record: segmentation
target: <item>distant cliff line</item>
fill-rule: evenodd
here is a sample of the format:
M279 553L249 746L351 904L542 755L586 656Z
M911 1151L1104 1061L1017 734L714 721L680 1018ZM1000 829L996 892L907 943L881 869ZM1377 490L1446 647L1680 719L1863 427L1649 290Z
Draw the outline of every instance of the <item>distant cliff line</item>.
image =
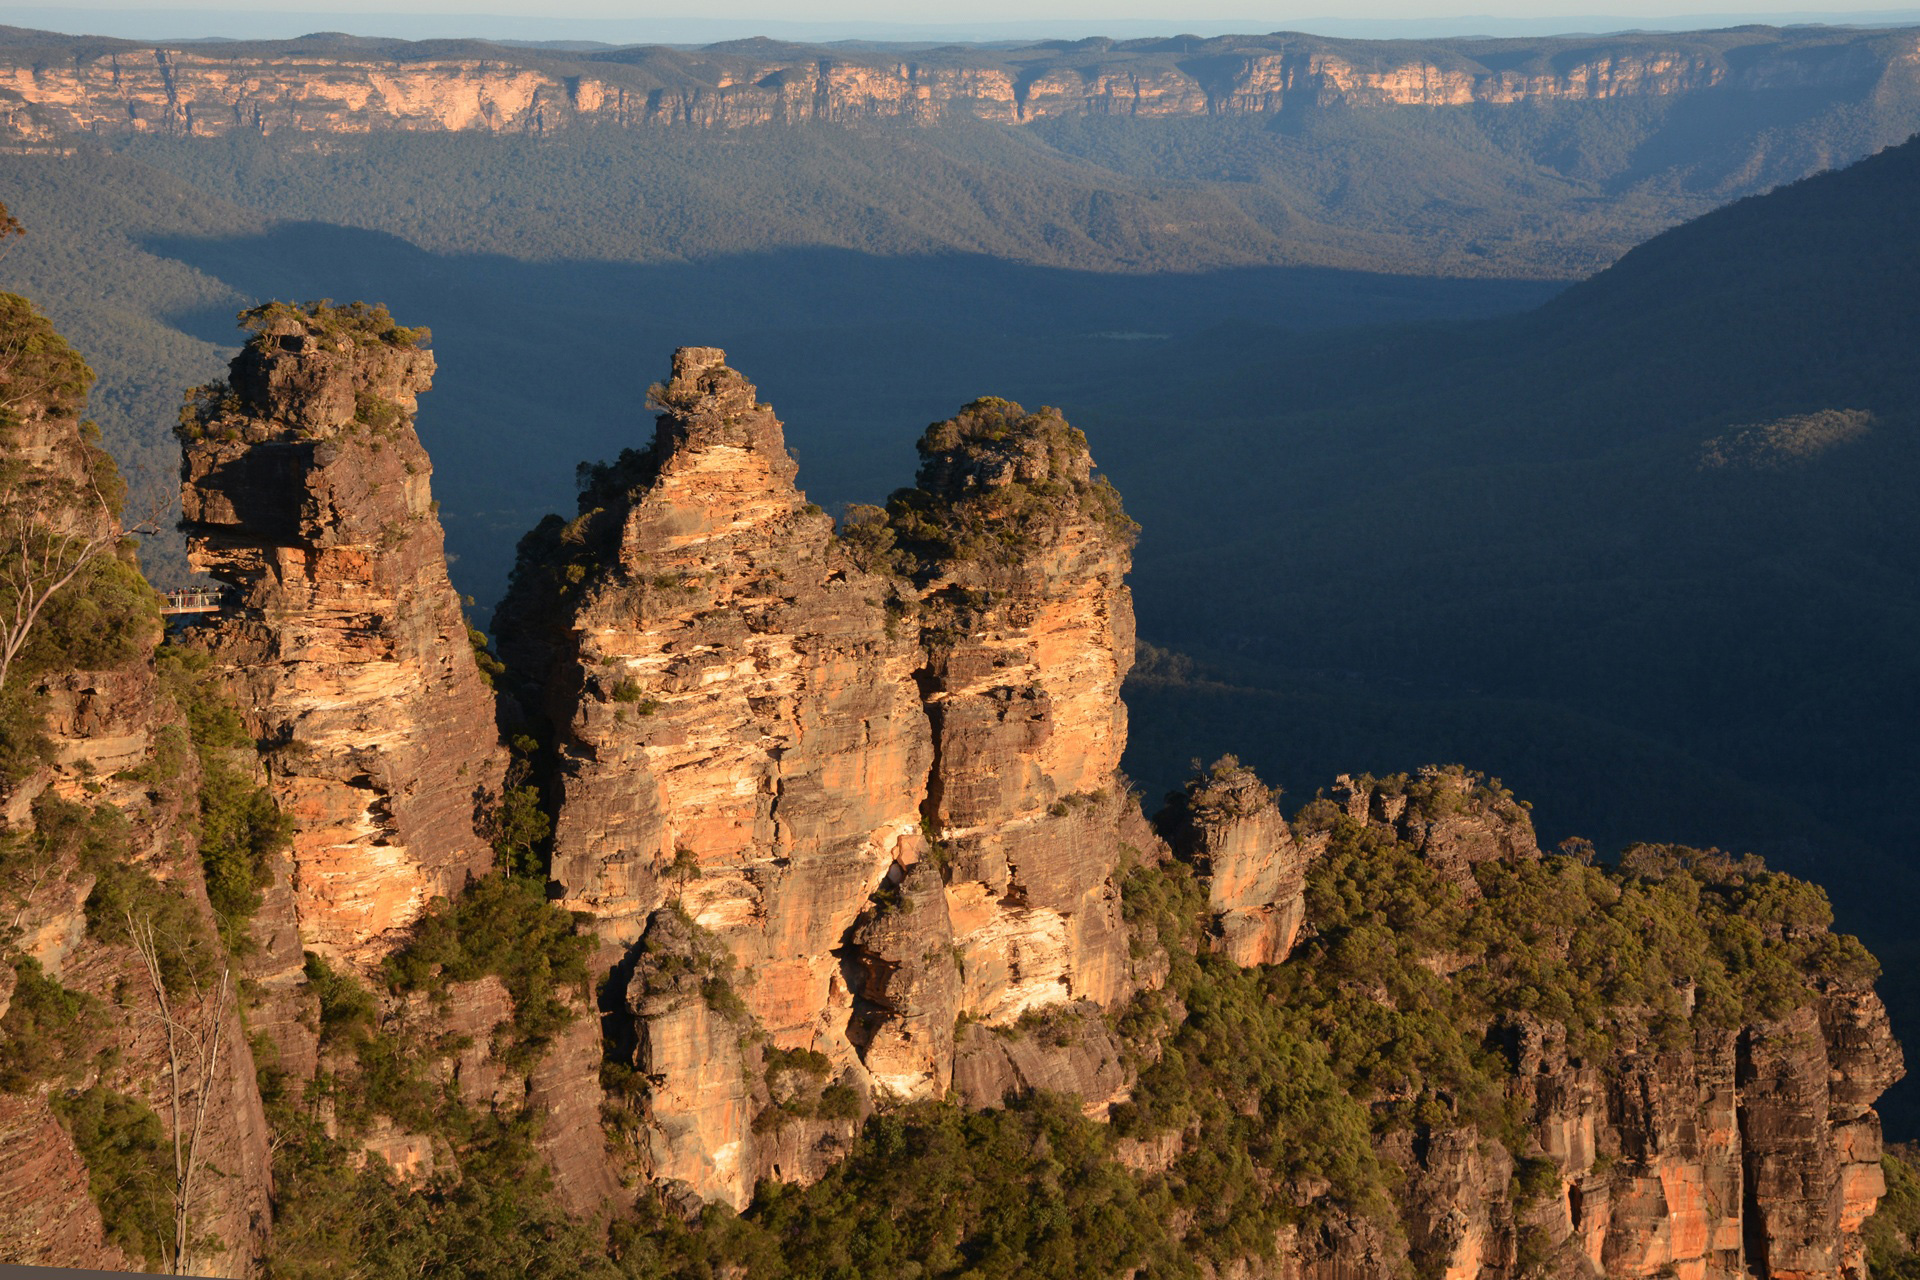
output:
M1334 40L1296 34L1165 40L1056 42L1011 50L948 47L907 54L742 40L698 50L647 47L586 54L520 50L473 41L403 42L323 35L276 43L153 45L0 28L0 130L35 141L73 134L367 133L393 131L552 132L580 124L729 128L782 123L894 121L920 125L973 117L1012 125L1075 116L1173 117L1271 114L1308 107L1437 107L1603 101L1723 91L1755 94L1807 90L1861 94L1920 88L1920 29L1869 31L1751 27L1718 32L1427 42Z

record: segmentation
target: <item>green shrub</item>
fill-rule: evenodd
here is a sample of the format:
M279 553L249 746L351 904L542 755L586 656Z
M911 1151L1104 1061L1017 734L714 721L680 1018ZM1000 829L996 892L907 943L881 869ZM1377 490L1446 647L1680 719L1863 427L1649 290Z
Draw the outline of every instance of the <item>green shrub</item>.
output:
M513 1001L512 1042L501 1047L508 1061L528 1065L557 1032L573 1021L574 1013L561 995L568 987L584 992L588 981L587 960L595 945L592 936L581 932L583 918L551 906L537 884L496 872L474 881L454 899L420 919L409 942L385 961L382 973L396 992L424 991L444 1000L448 983L470 981L489 974L499 977Z
M291 817L280 810L268 789L258 783L239 765L257 760L254 740L213 674L210 655L170 643L156 653L156 669L186 718L189 739L200 763L201 783L197 796L196 822L203 876L221 936L230 953L241 954L252 946L248 926L272 880L272 857L290 845L296 827ZM153 768L161 768L157 752Z
M83 1092L54 1098L53 1107L66 1126L87 1167L90 1193L100 1210L107 1238L127 1253L144 1259L150 1269L165 1270L174 1238L172 1148L159 1117L138 1100L97 1085Z
M72 992L44 973L37 959L19 954L11 960L16 982L6 1016L0 1019L0 1092L27 1093L40 1083L72 1078L82 1072L100 1045L102 1012L99 1001L84 993Z

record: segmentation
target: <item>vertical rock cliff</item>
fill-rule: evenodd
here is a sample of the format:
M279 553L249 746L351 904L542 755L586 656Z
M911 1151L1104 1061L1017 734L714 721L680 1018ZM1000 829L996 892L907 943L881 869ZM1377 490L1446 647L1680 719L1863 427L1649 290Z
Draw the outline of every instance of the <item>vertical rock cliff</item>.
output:
M580 515L570 523L553 516L529 537L498 623L503 653L550 725L558 801L551 872L566 905L592 913L609 945L652 954L688 927L723 947L731 976L710 975L736 993L746 1020L713 1017L635 972L627 994L635 1068L651 1078L652 1169L737 1203L780 1150L787 1177L808 1172L794 1150L808 1106L779 1108L749 1060L727 1102L685 1075L740 1056L734 1042L763 1032L775 1050L816 1052L854 1093L939 1098L953 1083L961 1016L1001 1025L1067 1000L1112 1004L1131 990L1116 880L1121 814L1134 807L1116 772L1126 726L1118 691L1132 647L1131 607L1122 581L1132 531L1109 488L1093 479L1084 440L1057 416L984 401L929 432L920 487L898 499L894 517L867 508L844 535L797 490L778 420L714 348L676 352L652 443L584 473ZM1022 1082L996 1070L982 1077L991 1101Z
M1108 1005L1128 992L1117 884L1119 814L1130 804L1117 769L1126 738L1126 712L1118 694L1135 649L1131 597L1124 583L1134 531L1110 485L1094 477L1085 438L1052 409L1030 415L1010 402L986 399L929 428L922 440L918 487L895 496L890 513L895 539L913 559L911 572L921 595L924 690L936 751L926 810L952 870L948 891L953 934L963 958L962 1008L990 1023L1011 1021L1030 1009L1073 999Z
M1253 772L1227 756L1187 786L1157 819L1177 854L1190 863L1207 892L1211 918L1210 946L1242 966L1276 963L1287 958L1304 918L1306 872L1313 850L1295 840L1270 791Z
M1450 1280L1514 1276L1865 1277L1861 1226L1884 1190L1879 1123L1871 1104L1904 1070L1871 980L1876 968L1855 941L1826 933L1832 916L1818 890L1767 871L1758 860L1663 846L1637 846L1611 876L1566 858L1543 862L1526 811L1495 783L1456 767L1385 778L1340 779L1345 802L1316 801L1301 815L1310 833L1298 844L1276 839L1269 795L1251 774L1228 759L1193 781L1160 818L1208 893L1205 945L1240 964L1265 963L1245 920L1261 920L1259 899L1300 911L1299 880L1271 873L1273 849L1305 849L1298 871L1331 857L1300 924L1306 955L1290 960L1292 996L1330 1043L1366 1044L1365 1018L1406 1019L1365 1062L1443 1033L1418 1019L1438 1012L1466 1050L1495 1048L1511 1131L1474 1114L1468 1075L1409 1124L1387 1119L1410 1095L1358 1085L1357 1098L1376 1109L1376 1155L1398 1171L1395 1232L1333 1212L1325 1229L1288 1238L1288 1266L1364 1275L1391 1274L1399 1256ZM1400 1088L1431 1089L1447 1071L1434 1061ZM1444 978L1456 994L1437 995L1422 973ZM1373 931L1398 916L1393 937Z
M565 905L592 913L604 939L620 947L687 927L718 938L728 957L747 1019L781 1048L821 1052L841 1070L858 1062L849 1031L855 1007L839 953L872 894L926 855L919 812L932 750L913 675L919 660L913 635L888 612L889 584L858 568L834 536L833 522L798 491L778 420L716 348L679 350L668 382L654 391L660 414L652 443L588 474L577 520L551 519L531 536L497 624L509 669L537 682L557 761L552 876ZM748 1150L753 1112L738 1070L732 1073L734 1100L724 1104L677 1073L737 1057L741 1028L656 993L635 999L641 1065L667 1081L653 1096L654 1122L676 1136L656 1147L653 1168L740 1203L758 1172Z
M220 919L209 899L201 820L203 771L186 715L153 663L161 629L156 597L137 570L119 504L123 487L81 410L92 374L24 299L0 294L0 613L8 618L5 684L0 686L0 1259L11 1263L178 1270L234 1277L254 1270L268 1230L268 1135Z
M219 663L252 735L269 746L273 792L298 827L274 904L280 912L268 950L297 967L301 948L361 963L378 958L435 897L448 895L491 865L486 814L499 797L504 769L491 696L475 666L458 600L446 576L442 534L429 491L430 465L411 424L417 395L429 387L434 358L380 309L318 307L303 311L275 304L248 314L256 334L235 359L227 382L199 391L182 414L183 510L192 564L225 584L227 607L192 638Z

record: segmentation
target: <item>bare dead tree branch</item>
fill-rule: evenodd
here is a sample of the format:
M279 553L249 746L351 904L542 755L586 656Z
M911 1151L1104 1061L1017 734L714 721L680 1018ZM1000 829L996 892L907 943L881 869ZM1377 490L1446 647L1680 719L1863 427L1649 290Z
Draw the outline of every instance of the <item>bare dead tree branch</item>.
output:
M176 1016L166 983L157 939L151 918L136 918L130 910L124 915L129 936L141 958L164 1032L169 1082L169 1108L175 1172L172 1199L174 1234L168 1262L172 1274L191 1274L200 1174L205 1165L203 1145L223 1048L226 1004L231 988L231 968L223 963L217 990L211 993L201 988L198 977L190 973L196 1001L196 1023L189 1025ZM183 1071L189 1078L187 1088L193 1095L191 1115L183 1119Z

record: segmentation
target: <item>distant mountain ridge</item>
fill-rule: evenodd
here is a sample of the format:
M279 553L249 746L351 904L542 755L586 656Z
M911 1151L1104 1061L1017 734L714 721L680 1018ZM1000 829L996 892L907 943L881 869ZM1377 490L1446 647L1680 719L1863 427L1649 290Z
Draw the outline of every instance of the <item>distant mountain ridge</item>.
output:
M582 52L443 40L412 42L325 34L278 42L156 44L0 28L0 128L34 140L72 133L378 132L391 130L545 132L585 123L635 127L736 127L813 121L930 123L964 117L1019 124L1058 117L1272 115L1316 107L1446 107L1594 101L1704 93L1841 93L1861 99L1908 95L1920 84L1920 31L1745 27L1721 31L1576 37L1415 41L1341 40L1292 33L1212 38L1056 41L1009 49L951 46L910 53L741 39L694 50L654 46Z

